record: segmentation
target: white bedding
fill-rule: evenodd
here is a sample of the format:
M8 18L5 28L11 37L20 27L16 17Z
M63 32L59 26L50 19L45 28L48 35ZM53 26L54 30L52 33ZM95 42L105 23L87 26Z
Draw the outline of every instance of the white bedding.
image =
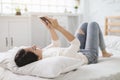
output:
M13 73L10 71L6 69L4 69L0 67L0 80L120 80L120 75L119 77L120 73L120 51L117 46L115 49L115 46L112 50L112 47L109 46L109 44L106 45L110 47L107 50L115 55L110 58L104 58L100 57L99 60L100 61L96 64L92 64L88 65L80 66L78 70L69 72L65 74L61 74L59 77L52 79L43 78L32 76L20 75ZM5 53L0 53L0 60L2 59ZM120 46L120 45L117 45L120 43L116 43L116 45Z
M39 78L34 76L35 77L31 76L28 76L15 74L11 72L8 70L6 70L2 68L0 68L0 80L120 80L120 55L119 56L117 55L112 56L114 57L108 58L101 58L99 59L99 63L96 64L86 65L79 67L79 69L75 71L72 71L68 73L64 74L62 74L58 77L54 79Z
M114 57L108 58L101 58L99 59L99 63L95 64L93 64L82 66L77 71L68 73L67 74L62 76L62 77L57 78L57 80L120 80L120 75L119 77L120 73L120 55L119 56L117 55L112 56ZM118 53L120 54L120 52Z
M24 75L18 75L11 72L7 70L5 70L4 69L0 67L0 71L1 73L0 73L0 80L48 80L43 78L33 77L33 76L24 76ZM2 73L2 72L4 72ZM3 70L4 70L4 71Z

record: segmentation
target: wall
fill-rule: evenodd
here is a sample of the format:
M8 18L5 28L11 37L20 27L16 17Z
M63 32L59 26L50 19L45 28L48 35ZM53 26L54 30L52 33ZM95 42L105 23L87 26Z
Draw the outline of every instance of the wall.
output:
M115 16L113 15L117 16L115 15L120 15L120 0L81 0L82 2L83 4L84 2L83 11L84 21L97 21L100 25L102 30L104 31L104 20L106 16L112 16L110 15Z

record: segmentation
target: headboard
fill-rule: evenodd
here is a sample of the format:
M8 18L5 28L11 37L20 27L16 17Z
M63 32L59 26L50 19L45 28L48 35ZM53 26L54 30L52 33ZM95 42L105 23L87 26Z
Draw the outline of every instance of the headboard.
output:
M120 16L109 16L105 18L105 35L108 35L108 33L119 33L120 34ZM119 27L118 29L112 29L112 27Z

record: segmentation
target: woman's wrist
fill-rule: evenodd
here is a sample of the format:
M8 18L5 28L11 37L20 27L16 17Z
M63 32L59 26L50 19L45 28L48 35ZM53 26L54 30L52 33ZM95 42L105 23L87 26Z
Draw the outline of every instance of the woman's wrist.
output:
M49 30L53 30L55 28L50 27Z
M61 30L63 27L59 25L58 26L56 29L59 31L61 31Z

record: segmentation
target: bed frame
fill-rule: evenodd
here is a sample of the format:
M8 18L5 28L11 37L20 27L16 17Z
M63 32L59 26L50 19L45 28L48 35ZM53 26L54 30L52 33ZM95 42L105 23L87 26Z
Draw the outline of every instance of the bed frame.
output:
M115 26L119 27L118 26L120 27L120 20L120 16L109 16L105 18L105 35L108 35L108 33L120 33L120 28L118 29L113 29L115 30L110 29L110 27L117 27ZM119 20L119 22L117 21L116 23L116 20ZM112 20L114 21L111 21Z

